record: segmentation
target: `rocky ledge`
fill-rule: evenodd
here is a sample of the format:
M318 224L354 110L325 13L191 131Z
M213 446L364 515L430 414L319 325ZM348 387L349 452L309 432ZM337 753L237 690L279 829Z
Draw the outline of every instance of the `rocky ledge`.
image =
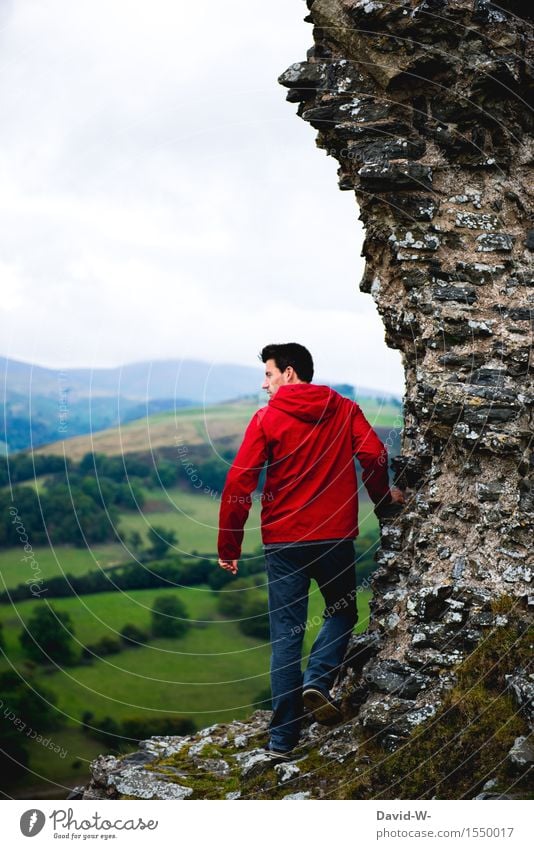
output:
M338 685L333 692L341 707L345 721L330 729L306 718L299 743L290 762L273 766L262 750L268 738L269 711L257 711L247 720L218 724L182 737L154 737L140 742L138 750L127 755L103 754L91 764L92 782L73 791L71 798L96 799L262 799L393 798L534 798L534 747L531 740L534 727L534 675L529 670L533 638L523 615L500 613L498 623L489 624L485 640L456 674L452 671L456 653L435 651L424 673L398 663L377 661L377 639L371 634L353 636ZM439 680L439 688L427 686L430 675ZM441 699L435 697L442 686L447 694Z

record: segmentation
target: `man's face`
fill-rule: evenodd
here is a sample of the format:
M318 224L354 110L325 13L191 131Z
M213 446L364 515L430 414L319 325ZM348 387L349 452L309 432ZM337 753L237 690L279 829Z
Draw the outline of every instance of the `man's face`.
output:
M274 359L268 359L265 364L265 378L261 389L265 389L270 399L275 395L279 387L289 382L288 374L289 368L284 373L279 370L276 365Z

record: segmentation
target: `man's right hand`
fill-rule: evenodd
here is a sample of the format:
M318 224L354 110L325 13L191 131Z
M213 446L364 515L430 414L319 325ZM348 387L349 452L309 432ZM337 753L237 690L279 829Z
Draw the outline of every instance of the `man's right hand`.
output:
M218 561L218 565L222 568L230 572L235 575L238 571L238 560L226 560L219 558Z

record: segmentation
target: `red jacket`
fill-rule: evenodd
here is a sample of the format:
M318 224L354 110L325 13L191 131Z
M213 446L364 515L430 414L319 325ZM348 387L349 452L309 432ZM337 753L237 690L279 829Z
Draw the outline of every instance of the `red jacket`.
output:
M266 480L262 496L261 524L263 544L353 538L358 535L358 482L353 457L357 456L363 469L363 481L373 502L389 503L391 496L389 485L387 450L370 425L358 404L342 396L328 386L298 383L281 385L269 403L254 414L246 430L243 441L228 473L221 497L219 520L218 551L220 559L230 560L239 559L245 524L261 470L267 460Z

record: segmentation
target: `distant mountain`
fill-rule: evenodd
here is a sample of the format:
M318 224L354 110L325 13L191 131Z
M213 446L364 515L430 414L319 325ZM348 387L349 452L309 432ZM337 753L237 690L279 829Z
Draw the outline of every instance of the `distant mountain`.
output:
M261 390L262 370L260 362L257 368L232 364L212 364L202 361L185 359L142 361L113 368L74 368L54 369L26 362L0 357L3 387L4 415L0 430L0 452L11 452L39 446L64 438L99 431L159 412L196 405L210 405L241 398L256 398L260 404L266 400ZM400 397L374 389L359 389L356 396L400 402ZM320 379L316 382L324 382L353 397L354 387Z
M53 369L25 362L0 357L0 366L3 376L4 392L17 393L26 397L39 395L56 398L67 390L71 399L103 397L128 399L144 403L148 400L161 399L179 399L181 403L218 403L244 396L261 394L262 370L259 363L258 368L232 364L212 364L202 361L186 359L143 361L112 368L77 368ZM358 396L363 397L397 397L392 393L370 388L358 387ZM334 385L331 381L324 379L315 381Z
M104 397L116 399L121 398L144 403L148 400L176 398L189 403L216 403L259 391L261 380L261 370L246 366L213 364L194 360L171 360L143 361L112 368L77 368L53 369L28 363L0 358L6 389L21 395L38 395L56 397L67 390L74 399Z

